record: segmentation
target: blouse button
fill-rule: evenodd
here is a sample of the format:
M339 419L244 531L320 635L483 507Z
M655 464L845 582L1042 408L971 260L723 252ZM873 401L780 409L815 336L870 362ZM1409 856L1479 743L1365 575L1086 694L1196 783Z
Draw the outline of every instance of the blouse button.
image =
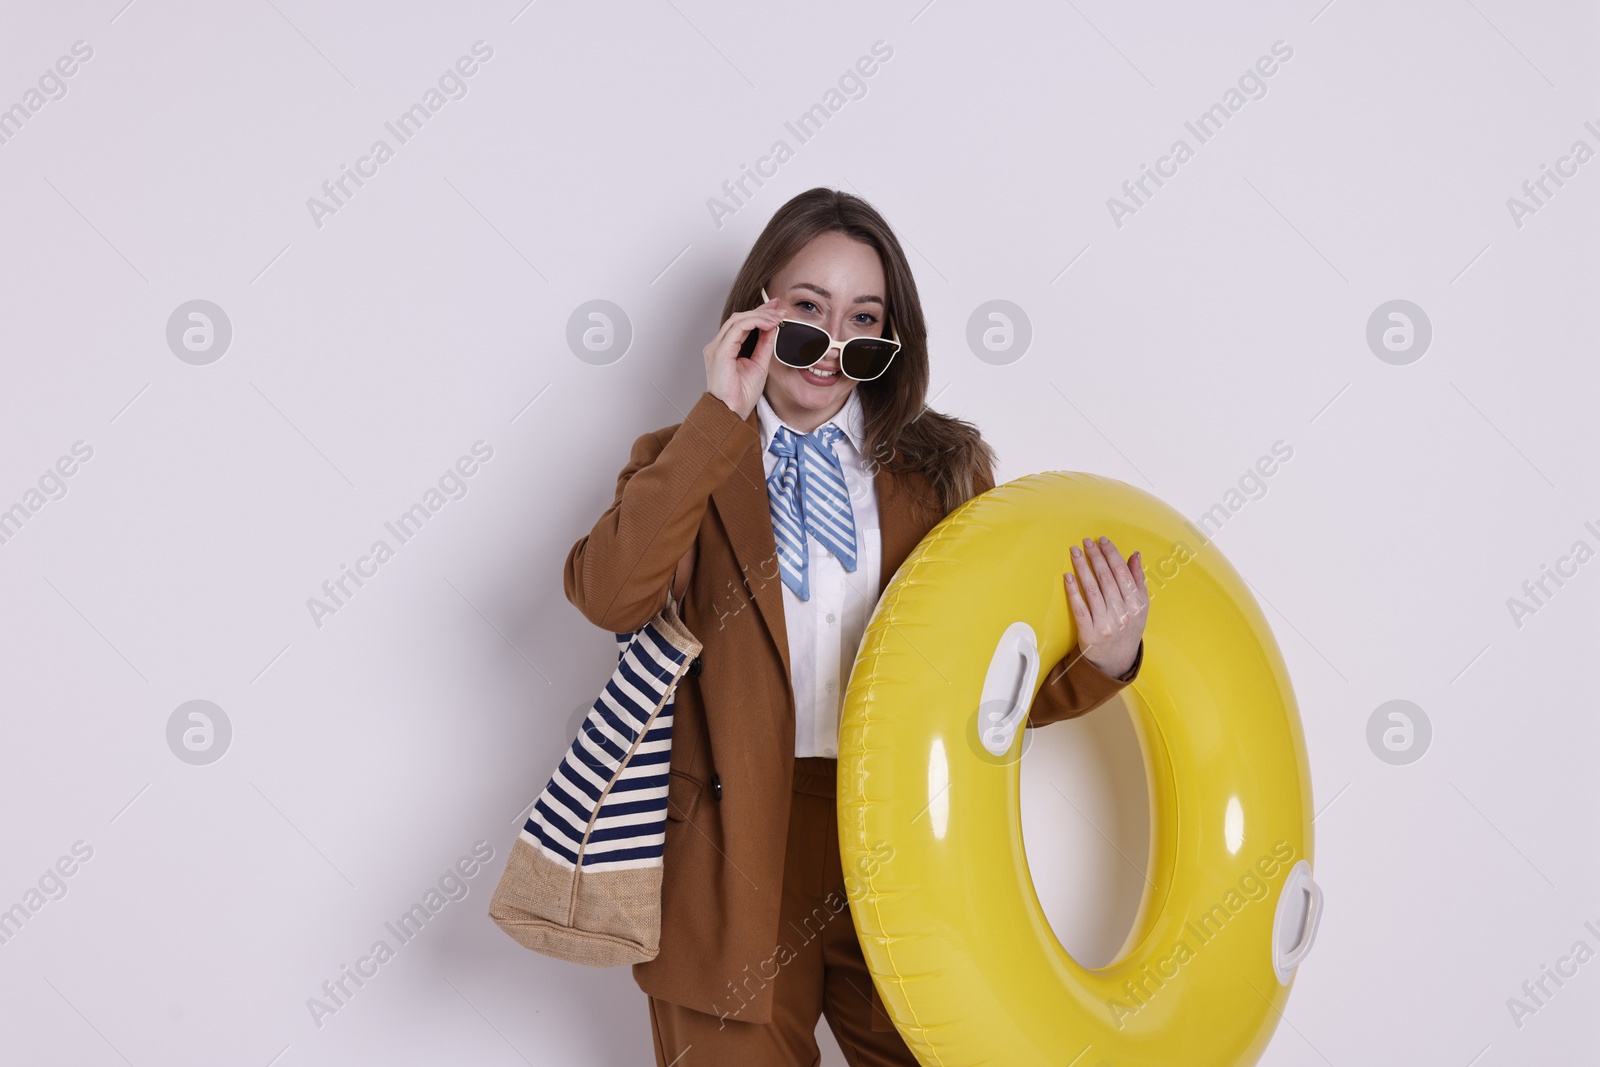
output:
M835 682L830 680L826 683L825 687L827 691L832 692L835 688Z
M835 616L833 612L828 612L825 617L827 622L831 624L835 621Z

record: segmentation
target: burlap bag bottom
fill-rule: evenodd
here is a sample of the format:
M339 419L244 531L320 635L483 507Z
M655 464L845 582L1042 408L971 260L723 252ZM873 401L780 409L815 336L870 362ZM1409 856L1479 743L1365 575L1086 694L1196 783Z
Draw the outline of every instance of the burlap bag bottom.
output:
M659 948L662 865L598 872L570 869L552 860L521 836L514 842L505 870L490 900L489 915L507 934L526 947L546 955L589 966L606 967L643 962L656 958Z

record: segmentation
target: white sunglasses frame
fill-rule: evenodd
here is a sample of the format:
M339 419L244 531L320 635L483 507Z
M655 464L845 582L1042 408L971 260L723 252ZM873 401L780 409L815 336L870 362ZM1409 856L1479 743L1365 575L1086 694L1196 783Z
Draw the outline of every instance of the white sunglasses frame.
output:
M858 382L875 380L887 372L902 347L897 337L897 332L891 317L889 325L890 329L890 338L852 338L841 341L835 340L827 330L815 324L792 319L785 317L780 320L780 329L782 322L790 322L820 331L827 337L829 344L812 364L805 368L794 369L806 369L819 363L833 348L840 349L840 373ZM888 340L896 346L882 372L872 378L857 378L844 370L843 357L843 349L852 340ZM763 285L760 290L764 303L771 300ZM776 341L774 341L774 351L773 358L776 359ZM794 365L785 363L782 365L791 367Z

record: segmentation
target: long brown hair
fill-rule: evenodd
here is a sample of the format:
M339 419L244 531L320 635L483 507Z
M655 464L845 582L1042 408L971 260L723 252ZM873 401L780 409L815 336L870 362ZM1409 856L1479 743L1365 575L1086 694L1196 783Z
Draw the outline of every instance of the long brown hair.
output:
M722 319L760 304L760 289L816 236L835 231L872 246L879 255L887 285L886 323L892 322L901 346L890 367L881 377L854 385L864 409L868 459L894 473L920 472L933 486L941 512L945 514L974 495L977 476L990 477L996 455L972 423L934 411L926 406L929 375L926 326L914 278L900 244L882 216L862 198L847 192L817 186L797 195L778 209L756 240L730 289Z

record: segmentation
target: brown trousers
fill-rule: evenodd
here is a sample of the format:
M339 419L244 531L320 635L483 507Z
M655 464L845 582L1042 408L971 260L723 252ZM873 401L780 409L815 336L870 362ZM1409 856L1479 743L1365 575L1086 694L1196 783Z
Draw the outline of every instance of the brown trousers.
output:
M657 1067L815 1067L822 1058L814 1035L819 1017L824 1015L850 1067L917 1067L916 1059L886 1017L878 1021L888 1029L873 1030L871 977L863 958L846 897L837 835L835 790L837 759L799 756L796 761L778 932L780 946L786 945L767 966L775 966L772 1021L765 1024L740 1021L737 978L720 1016L648 997ZM742 978L746 983L764 980L752 970Z

